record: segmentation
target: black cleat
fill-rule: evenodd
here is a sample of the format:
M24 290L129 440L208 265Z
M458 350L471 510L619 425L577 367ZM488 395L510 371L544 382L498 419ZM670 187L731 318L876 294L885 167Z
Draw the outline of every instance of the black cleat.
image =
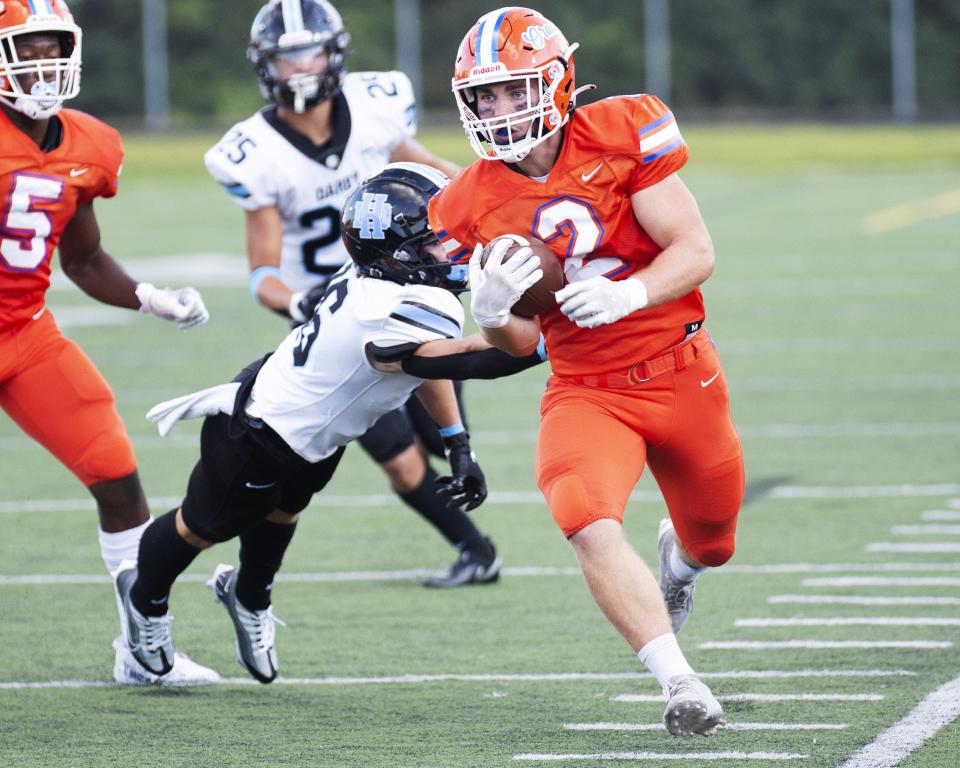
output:
M446 570L428 578L423 582L424 586L435 588L450 588L474 584L487 584L496 582L499 578L502 561L489 539L485 539L490 549L490 553L480 553L470 550L466 550L460 554L459 558Z

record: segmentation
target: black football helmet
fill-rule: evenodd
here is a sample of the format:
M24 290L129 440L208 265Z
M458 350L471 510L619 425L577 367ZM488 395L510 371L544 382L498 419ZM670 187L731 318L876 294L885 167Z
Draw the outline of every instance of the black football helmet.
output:
M439 260L428 251L429 246L443 249L429 225L427 207L431 197L449 183L449 179L436 169L421 164L400 162L388 165L381 171L365 179L354 191L345 203L341 219L342 239L360 274L401 284L420 284L443 288L458 294L467 289L468 269L466 264L458 265Z
M301 113L333 97L339 92L345 70L344 62L350 38L344 27L340 14L327 0L270 0L257 14L253 22L247 55L257 70L263 97ZM295 70L307 66L324 53L327 57L326 67L320 72L297 72L287 76L283 71L285 61Z

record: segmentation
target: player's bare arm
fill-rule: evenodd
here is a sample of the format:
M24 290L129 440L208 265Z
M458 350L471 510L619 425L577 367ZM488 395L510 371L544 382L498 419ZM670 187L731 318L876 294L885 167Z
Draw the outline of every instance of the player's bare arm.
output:
M715 257L712 241L694 196L675 172L658 183L637 192L631 196L632 209L639 224L663 250L650 264L634 276L642 281L646 287L648 307L657 306L682 297L705 282L713 272Z
M177 323L179 328L184 329L205 323L209 318L209 314L198 292L192 288L172 289L159 289L148 283L138 283L102 248L99 226L91 202L80 206L65 229L59 244L60 261L65 274L82 290L94 299L113 306L140 310Z
M82 290L96 300L115 306L137 310L141 306L136 294L137 284L102 247L100 229L94 211L92 201L78 207L74 216L66 227L59 243L60 262L64 273Z
M394 149L390 156L390 162L412 162L424 164L435 168L443 173L449 178L453 178L461 169L458 165L432 154L416 140L408 138Z
M249 270L251 277L251 287L258 302L269 309L284 315L290 314L290 308L293 292L279 276L281 253L283 222L279 209L275 206L265 206L245 213L245 231Z

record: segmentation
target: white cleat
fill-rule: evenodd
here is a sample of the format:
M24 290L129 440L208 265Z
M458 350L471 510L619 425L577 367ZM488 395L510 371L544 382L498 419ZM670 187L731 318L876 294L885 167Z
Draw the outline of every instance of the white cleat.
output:
M174 652L174 662L171 670L162 677L147 671L133 658L122 635L114 639L115 659L113 674L115 682L122 685L142 685L187 686L204 685L221 682L221 676L214 670L203 666L195 662L186 655L178 651Z
M676 545L676 535L670 519L664 519L660 521L658 537L659 563L659 584L674 634L678 634L692 612L694 591L696 585L695 581L686 582L678 579L674 576L670 568L670 557Z
M719 702L706 685L696 675L678 675L669 680L667 690L667 703L663 718L667 729L673 736L690 736L694 735L711 736L715 734L718 727L725 725L723 710Z

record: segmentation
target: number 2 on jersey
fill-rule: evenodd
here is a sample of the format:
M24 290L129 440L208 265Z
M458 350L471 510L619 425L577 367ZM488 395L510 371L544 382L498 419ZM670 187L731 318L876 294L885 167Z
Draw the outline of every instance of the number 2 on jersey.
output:
M594 257L590 255L602 244L604 230L593 208L586 202L571 196L563 196L542 206L537 210L532 231L541 241L548 242L559 237L569 238L564 265L564 273L569 283L600 275L611 277L625 267L626 263L618 257Z
M49 246L47 241L53 230L52 216L48 211L36 208L37 203L49 204L58 202L62 197L64 181L56 177L17 172L12 176L10 193L0 221L0 254L5 265L13 271L32 271L38 268L48 255Z

